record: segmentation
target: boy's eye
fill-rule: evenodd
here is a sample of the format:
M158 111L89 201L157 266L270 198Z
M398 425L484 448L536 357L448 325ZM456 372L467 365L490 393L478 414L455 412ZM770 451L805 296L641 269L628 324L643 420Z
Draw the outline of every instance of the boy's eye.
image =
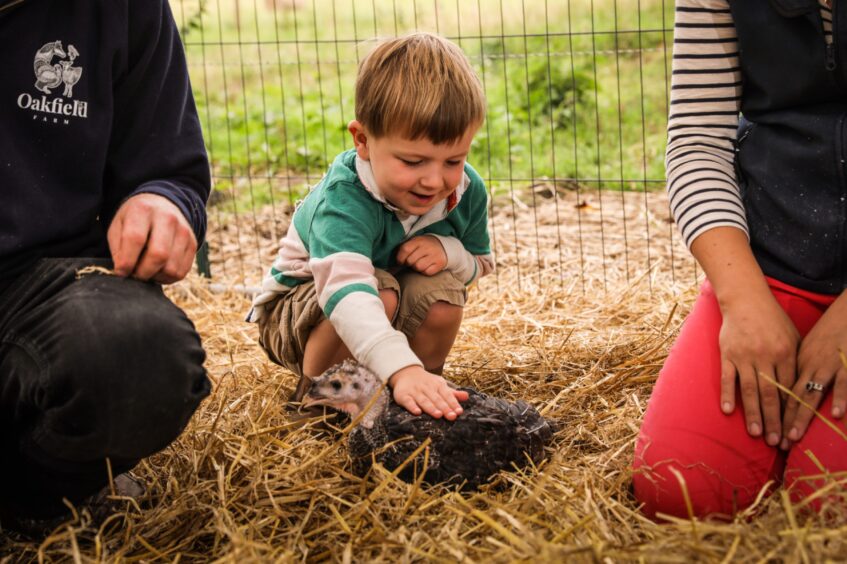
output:
M457 160L448 160L450 161L446 161L446 164L451 167L457 166L461 164L461 161Z
M412 161L404 159L401 158L400 160L405 164L408 166L415 166L421 164L422 161Z

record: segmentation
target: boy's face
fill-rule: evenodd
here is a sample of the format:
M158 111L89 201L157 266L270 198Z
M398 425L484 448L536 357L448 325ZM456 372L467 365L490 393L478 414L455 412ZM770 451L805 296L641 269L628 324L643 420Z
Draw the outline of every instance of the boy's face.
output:
M462 180L465 162L476 128L471 126L456 143L436 145L427 139L410 140L396 135L388 135L376 138L368 134L360 123L354 120L349 126L359 157L370 162L376 182L383 195L391 204L412 215L423 215L449 196Z

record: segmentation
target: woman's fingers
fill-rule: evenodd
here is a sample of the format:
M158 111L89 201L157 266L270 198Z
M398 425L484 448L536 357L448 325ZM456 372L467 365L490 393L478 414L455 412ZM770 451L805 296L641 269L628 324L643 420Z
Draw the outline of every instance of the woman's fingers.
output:
M761 436L762 432L762 416L759 399L759 388L758 377L755 370L752 366L746 366L738 370L741 394L742 404L745 415L746 426L749 434L755 437Z
M759 400L764 427L765 439L766 443L772 446L777 446L780 442L782 433L781 410L781 403L778 389L774 383L776 379L774 374L770 374L763 372L758 372Z
M721 367L721 408L724 414L730 415L735 410L736 385L736 367L729 361L722 358Z
M831 378L824 374L817 372L809 378L801 378L794 391L803 402L799 402L792 420L787 420L787 424L789 428L787 438L791 441L796 442L804 435L811 421L827 390L825 382Z
M833 399L831 415L835 418L842 418L847 410L847 366L840 368L835 379L835 383L833 387Z

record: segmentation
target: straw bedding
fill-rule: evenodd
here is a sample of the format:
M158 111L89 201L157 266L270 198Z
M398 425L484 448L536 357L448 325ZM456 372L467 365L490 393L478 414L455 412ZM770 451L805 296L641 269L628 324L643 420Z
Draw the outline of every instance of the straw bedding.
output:
M99 560L190 561L454 561L477 562L528 561L817 561L847 558L847 521L842 514L823 518L790 506L780 491L755 506L756 519L741 516L733 523L678 521L660 526L643 518L629 491L631 458L635 439L654 380L696 292L694 267L668 227L666 205L659 195L562 193L558 199L510 200L494 214L499 273L474 290L457 343L447 363L446 375L456 381L502 397L527 400L561 424L549 461L524 473L501 474L505 487L463 495L443 488L404 484L379 467L363 481L351 475L343 439L293 424L283 402L295 383L293 375L268 362L258 346L256 329L242 321L249 301L242 292L225 291L195 277L168 290L196 323L209 353L207 367L215 386L183 435L167 449L143 462L135 471L147 484L148 494L96 529L88 523L86 511L38 545L0 534L0 554L10 561ZM286 227L284 215L278 208L275 221L269 209L240 217L239 224L212 213L215 284L254 286L273 253L273 236ZM831 486L843 490L846 478Z

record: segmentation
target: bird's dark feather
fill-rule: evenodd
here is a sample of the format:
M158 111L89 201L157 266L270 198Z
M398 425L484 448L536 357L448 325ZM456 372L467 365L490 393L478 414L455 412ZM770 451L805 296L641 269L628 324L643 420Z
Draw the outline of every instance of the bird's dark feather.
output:
M429 483L461 484L465 489L476 489L498 472L524 466L531 461L537 464L545 457L544 446L552 439L553 427L533 407L522 401L513 403L492 397L468 388L461 388L469 393L469 399L462 403L463 414L451 423L443 418L435 419L427 415L415 416L391 400L372 428L357 427L350 433L349 444L355 474L363 475L368 471L374 458L389 470L393 470L405 462L428 437L431 441L425 479ZM402 480L413 481L423 469L424 454L420 454L415 460L409 463L399 475Z

